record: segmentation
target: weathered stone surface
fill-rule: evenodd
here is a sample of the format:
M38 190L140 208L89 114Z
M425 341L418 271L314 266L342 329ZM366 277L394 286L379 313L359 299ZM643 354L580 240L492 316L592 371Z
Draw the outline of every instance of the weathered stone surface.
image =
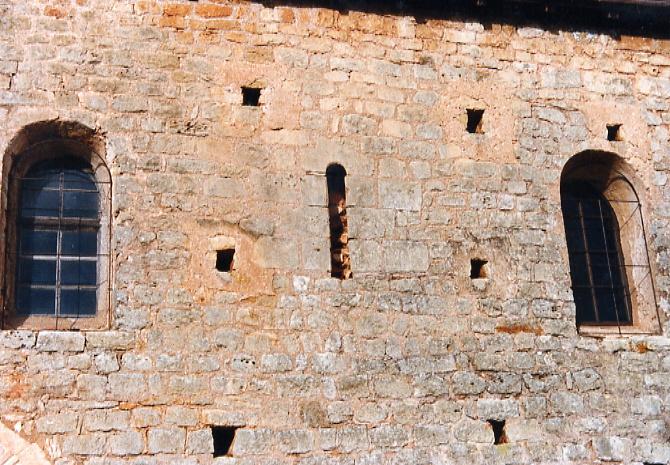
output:
M0 419L11 435L0 430L0 463L41 463L32 454L42 448L56 465L258 464L269 465L504 464L669 463L666 419L670 397L670 306L670 200L670 60L664 38L568 26L523 27L500 19L458 14L443 6L428 16L352 3L346 11L287 2L106 0L0 2L0 146L3 156L3 230L4 328L0 335ZM17 183L33 159L69 153L94 161L103 208L97 269L99 312L96 318L26 318L14 315L17 219L11 210L22 202ZM646 234L639 244L628 241L632 222L620 220L622 250L634 247L628 283L647 283L630 293L636 322L619 333L613 328L577 328L561 201L561 177L569 158L583 151L607 152L619 156L640 205ZM347 228L332 233L349 248L352 276L344 281L331 276L331 236L326 169L335 162L347 170L337 219L346 211ZM238 427L229 456L213 458L212 426ZM217 251L235 248L231 272L217 271ZM473 134L466 130L468 108L484 110L481 127ZM490 420L504 421L507 444L495 445ZM259 106L243 105L242 86L260 90ZM486 277L471 279L471 259L487 260ZM617 140L608 140L607 125L622 124Z
M83 334L75 332L42 331L38 333L37 338L36 349L45 352L80 352L84 350L85 338Z

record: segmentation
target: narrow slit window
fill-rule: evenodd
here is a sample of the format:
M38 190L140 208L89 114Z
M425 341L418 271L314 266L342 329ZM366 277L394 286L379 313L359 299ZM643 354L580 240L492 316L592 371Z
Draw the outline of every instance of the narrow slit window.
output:
M335 164L329 166L326 171L328 195L328 205L330 232L331 258L331 276L340 279L346 279L351 277L351 270L348 246L348 230L346 210L346 201L345 182L346 170L340 165Z
M242 105L245 106L259 106L260 102L261 90L260 88L250 87L242 87L243 102Z
M494 436L494 444L496 445L503 444L507 444L507 439L505 431L505 420L488 420L493 432Z
M620 141L622 140L621 133L621 129L622 125L620 124L610 124L606 126L607 130L607 140L610 141Z
M232 271L234 261L235 249L229 249L217 250L216 255L216 270L222 272L228 272Z
M217 457L232 456L232 446L234 441L237 428L229 426L213 426L211 427L213 443L213 456Z
M483 119L484 109L467 109L467 124L466 128L468 133L483 134Z

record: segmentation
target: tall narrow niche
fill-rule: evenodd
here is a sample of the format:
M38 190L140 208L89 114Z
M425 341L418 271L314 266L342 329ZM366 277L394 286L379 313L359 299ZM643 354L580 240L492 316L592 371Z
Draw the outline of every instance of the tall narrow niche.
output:
M347 279L352 276L348 246L348 232L346 210L346 195L345 183L346 171L340 164L333 164L328 166L326 173L328 193L328 206L329 216L331 252L331 276L340 279Z

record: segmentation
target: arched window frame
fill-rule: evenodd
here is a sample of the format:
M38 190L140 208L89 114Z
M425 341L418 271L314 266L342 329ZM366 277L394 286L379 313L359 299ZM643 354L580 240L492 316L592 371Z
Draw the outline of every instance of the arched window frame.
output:
M5 155L3 162L3 196L4 248L3 299L2 328L7 329L107 329L110 323L111 293L111 175L99 150L103 146L93 138L93 131L75 123L36 123L33 127L29 127L13 141ZM21 181L31 168L45 161L59 158L70 158L79 160L90 166L99 194L100 219L97 237L97 277L96 310L95 315L78 317L19 314L16 309L16 290L18 239L18 216L20 212Z
M638 196L638 191L635 187L639 183L630 167L618 156L608 152L586 151L573 156L564 167L561 178L562 209L563 199L567 186L582 183L597 192L609 205L615 217L618 236L617 246L625 272L624 281L627 285L632 321L615 324L609 323L577 322L577 328L580 334L598 336L630 334L658 334L661 330L661 324L654 281L654 267L649 254L649 246L646 236L644 219L646 215L643 199ZM564 210L563 226L567 227ZM574 286L573 270L571 270L571 281ZM568 256L574 252L568 247ZM580 309L576 309L579 316Z

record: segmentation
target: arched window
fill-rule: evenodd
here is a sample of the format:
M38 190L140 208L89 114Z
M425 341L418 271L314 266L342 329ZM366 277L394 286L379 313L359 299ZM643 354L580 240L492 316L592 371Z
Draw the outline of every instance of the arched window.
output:
M624 162L616 155L600 152L583 152L570 160L565 166L561 179L561 203L568 253L577 324L580 332L608 334L612 332L619 333L656 332L660 329L650 263L646 243L641 203L635 190L629 180L631 176Z
M607 199L588 183L572 182L562 188L562 207L570 260L570 266L573 292L577 310L577 324L618 324L629 325L632 321L630 297L619 236L619 225L614 211Z
M333 164L328 166L326 171L328 195L328 204L330 231L331 257L331 276L341 279L346 279L351 277L351 269L348 245L348 228L346 210L346 196L345 181L346 171L340 164Z
M7 207L5 219L5 283L3 327L21 327L44 329L97 329L106 327L109 322L109 257L111 180L104 162L95 150L93 131L75 123L37 123L14 140L21 143L5 154L5 164L3 190Z
M39 163L31 167L20 181L20 199L18 219L18 239L15 305L17 315L40 315L78 317L95 315L97 306L97 273L98 237L101 217L99 192L90 166L81 160L69 158L58 158Z

